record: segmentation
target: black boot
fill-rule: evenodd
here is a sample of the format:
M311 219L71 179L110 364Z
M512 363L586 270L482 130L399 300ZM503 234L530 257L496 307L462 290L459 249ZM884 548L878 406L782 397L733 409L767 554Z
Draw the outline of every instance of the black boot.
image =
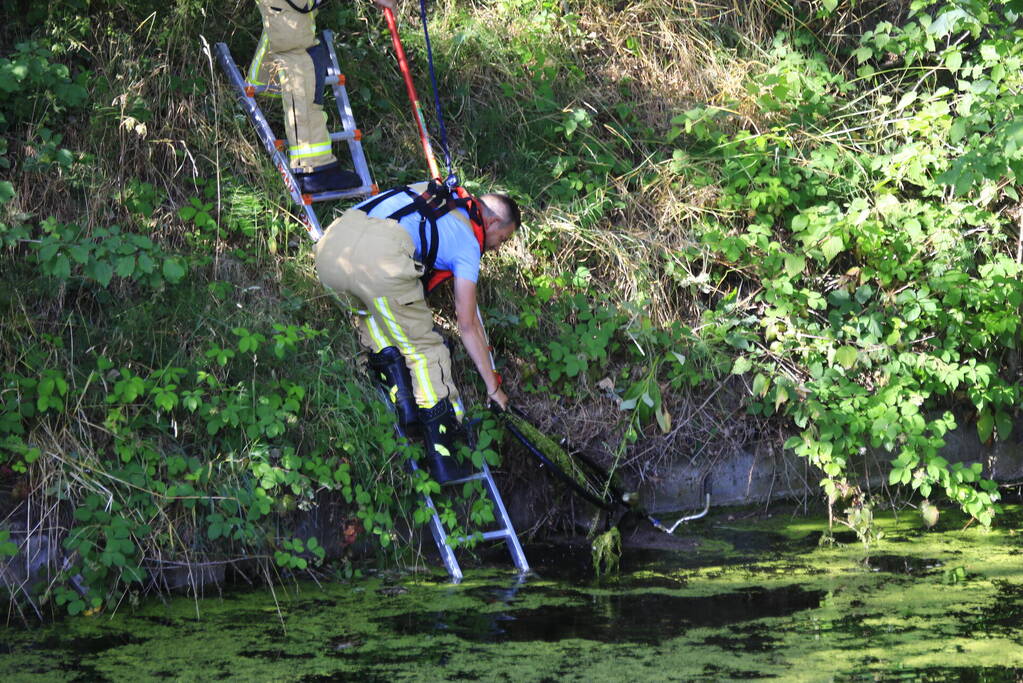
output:
M419 418L424 430L425 463L433 478L440 484L466 478L474 472L471 463L460 462L456 453L458 445L465 442L464 434L457 420L450 401L443 399L431 408L419 408Z
M418 429L418 408L415 401L410 372L400 351L394 346L383 348L380 352L368 354L368 365L374 377L381 385L394 405L398 423L406 433Z
M308 194L315 194L358 187L363 183L358 175L350 171L342 170L336 161L316 168L310 173L297 172L293 173L303 193Z

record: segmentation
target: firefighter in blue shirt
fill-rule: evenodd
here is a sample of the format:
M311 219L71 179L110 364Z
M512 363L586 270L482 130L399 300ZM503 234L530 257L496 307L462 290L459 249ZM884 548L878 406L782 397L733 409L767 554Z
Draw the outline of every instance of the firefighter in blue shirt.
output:
M485 334L477 314L477 282L481 253L498 249L517 229L521 220L518 204L504 194L484 194L476 198L451 192L438 183L425 183L384 192L355 206L333 222L316 246L316 270L321 281L329 289L357 297L367 310L359 319L360 342L370 350L369 366L387 382L396 405L399 420L407 430L421 429L426 447L426 463L435 479L442 483L469 474L452 456L455 442L459 437L463 409L451 374L450 355L440 335L434 329L432 312L425 299L425 290L447 277L453 277L456 319L460 338L484 383L490 400L505 409L509 399L500 385L500 379L491 366Z

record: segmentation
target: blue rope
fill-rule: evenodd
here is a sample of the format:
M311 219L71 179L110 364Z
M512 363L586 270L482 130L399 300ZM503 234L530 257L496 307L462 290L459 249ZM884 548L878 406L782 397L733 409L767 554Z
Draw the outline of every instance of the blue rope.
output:
M420 14L423 27L428 58L429 70L432 86L434 103L440 131L440 140L449 176L445 180L445 184L452 188L458 185L458 180L453 170L442 109L440 101L439 92L432 54L432 48L428 30L427 13L426 6L427 0L420 0Z

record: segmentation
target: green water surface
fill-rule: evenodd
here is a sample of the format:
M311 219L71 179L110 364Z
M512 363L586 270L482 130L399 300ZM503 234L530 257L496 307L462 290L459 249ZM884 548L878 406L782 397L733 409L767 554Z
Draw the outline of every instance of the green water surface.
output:
M467 569L464 583L451 586L442 575L380 574L348 583L300 583L277 589L229 590L224 596L195 601L185 597L48 625L0 629L0 680L130 680L429 681L433 680L590 681L748 680L758 678L798 681L857 680L1022 681L1023 671L1023 537L1017 531L1023 511L1015 507L990 531L949 522L924 531L915 513L880 518L886 536L868 551L849 534L839 535L840 544L819 546L823 522L776 515L772 520L742 523L722 514L675 532L694 539L693 547L679 551L626 549L619 579L594 583L585 548L575 551L558 546L526 548L537 574L519 581L509 569Z

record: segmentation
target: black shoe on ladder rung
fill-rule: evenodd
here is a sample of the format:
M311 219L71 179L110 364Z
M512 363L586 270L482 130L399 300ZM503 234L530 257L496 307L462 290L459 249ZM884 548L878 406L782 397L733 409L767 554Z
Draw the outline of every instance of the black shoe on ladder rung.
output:
M355 171L362 183L357 187L313 194L302 193L289 163L256 99L256 95L268 90L268 86L254 86L246 82L225 43L216 43L215 50L218 62L226 75L239 104L245 112L282 177L292 199L300 210L299 216L312 240L317 242L323 234L320 222L312 207L313 203L365 196L377 193L378 189L372 180L361 144L361 132L356 126L344 80L333 45L333 33L327 29L321 33L321 41L327 48L330 57L326 82L331 86L343 130L330 133L331 141L346 141Z

